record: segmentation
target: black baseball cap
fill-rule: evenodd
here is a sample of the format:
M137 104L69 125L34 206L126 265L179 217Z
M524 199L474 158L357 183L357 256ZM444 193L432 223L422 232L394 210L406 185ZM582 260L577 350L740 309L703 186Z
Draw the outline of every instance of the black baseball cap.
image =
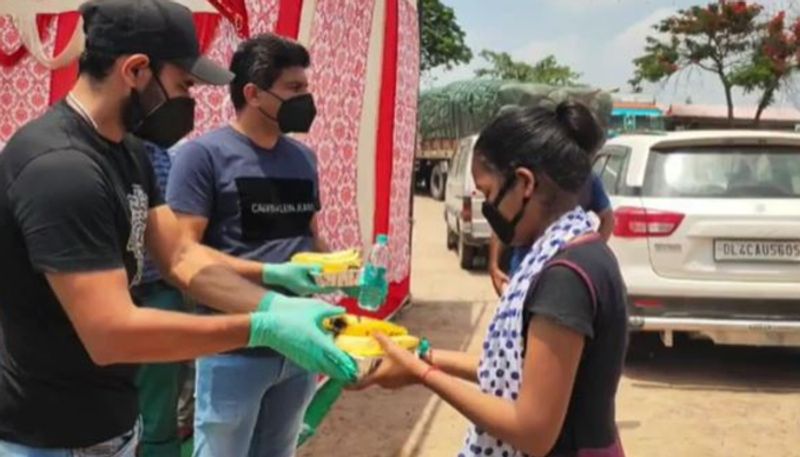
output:
M170 0L91 0L81 5L80 12L83 18L87 50L113 55L144 54L154 60L170 62L184 69L200 81L208 84L217 85L227 84L234 78L234 74L205 57L201 56L192 13L188 8Z

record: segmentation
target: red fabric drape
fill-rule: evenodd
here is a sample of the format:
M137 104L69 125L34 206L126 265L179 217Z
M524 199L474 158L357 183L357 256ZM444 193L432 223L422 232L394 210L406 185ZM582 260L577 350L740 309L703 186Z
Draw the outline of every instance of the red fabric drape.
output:
M233 24L238 35L243 38L249 38L249 22L247 9L245 0L209 0L209 3L213 6L227 19Z
M9 54L0 51L0 66L9 67L16 65L27 53L27 49L21 44L18 49Z
M13 52L9 54L0 51L0 66L9 67L16 65L24 57L29 53L22 43L19 48ZM48 28L54 16L50 14L37 15L37 26L41 40L46 39Z
M303 0L282 0L280 1L278 18L275 33L282 36L294 39L298 37L303 5Z
M216 36L217 31L221 18L221 14L211 13L196 13L193 15L196 28L198 40L199 41L201 53L205 54Z
M386 0L386 14L380 100L376 152L375 197L376 205L374 217L374 234L389 234L389 228L391 191L393 167L394 127L396 97L398 54L398 0Z
M67 66L53 71L50 84L50 93L49 102L51 105L59 101L67 94L72 87L77 77L78 71L78 62L76 61ZM54 53L55 56L62 52L69 42L76 30L80 17L79 13L77 11L63 13L58 15L58 20Z
M54 70L52 75L49 101L51 105L62 99L73 86L78 74L78 61L64 68ZM196 13L194 16L201 52L205 53L213 41L221 18L220 14L212 13ZM61 52L68 43L78 25L80 16L78 12L67 12L59 15L55 47L55 55Z
M374 234L389 234L391 192L393 169L394 139L398 54L398 28L399 0L387 0L384 39L381 86L376 151L375 176L375 195ZM346 299L343 304L349 311L359 314L382 319L397 311L408 296L410 285L410 277L398 283L391 282L386 302L377 313L369 312L358 308L356 300Z

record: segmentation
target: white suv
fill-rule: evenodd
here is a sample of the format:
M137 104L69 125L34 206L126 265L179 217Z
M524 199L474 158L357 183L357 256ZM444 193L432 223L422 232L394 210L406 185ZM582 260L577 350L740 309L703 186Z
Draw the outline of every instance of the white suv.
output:
M459 255L461 267L468 270L475 267L476 257L486 253L491 235L491 228L482 213L483 195L477 189L472 176L471 166L474 145L477 140L477 135L473 135L460 140L457 152L453 158L449 170L445 192L445 206L444 215L447 227L447 249L457 249Z
M800 346L800 134L731 130L678 132L659 135L624 135L609 141L594 163L594 171L601 176L615 210L616 226L610 245L619 260L628 289L631 331L660 332L666 345L671 346L674 332L684 332L707 337L719 344L740 344L774 346Z

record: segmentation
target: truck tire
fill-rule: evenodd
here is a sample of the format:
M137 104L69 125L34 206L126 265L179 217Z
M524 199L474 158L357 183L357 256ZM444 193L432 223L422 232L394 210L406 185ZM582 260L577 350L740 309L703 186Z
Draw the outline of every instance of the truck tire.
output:
M474 267L477 248L473 246L466 244L463 236L460 236L458 242L458 251L460 263L461 268L465 270L472 270Z
M440 201L444 200L447 176L447 163L443 161L436 164L431 171L430 176L429 185L431 197L436 200Z

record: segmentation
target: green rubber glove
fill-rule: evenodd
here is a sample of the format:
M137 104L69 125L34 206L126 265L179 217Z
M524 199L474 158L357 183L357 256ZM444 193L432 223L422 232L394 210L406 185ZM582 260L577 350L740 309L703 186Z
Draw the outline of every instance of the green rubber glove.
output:
M346 287L341 289L341 290L347 297L355 299L358 299L360 295L361 290L361 286L354 286L350 287Z
M270 291L264 296L257 311L251 314L251 323L249 347L271 347L308 371L323 373L339 381L353 382L357 379L358 369L355 362L352 358L335 346L332 335L322 328L323 320L343 315L345 310L316 299L298 298L290 298Z
M279 264L264 264L262 271L262 281L264 285L282 287L300 296L307 296L315 294L332 293L335 289L318 286L315 281L312 275L317 274L321 271L321 266L314 266L289 263L283 263Z

